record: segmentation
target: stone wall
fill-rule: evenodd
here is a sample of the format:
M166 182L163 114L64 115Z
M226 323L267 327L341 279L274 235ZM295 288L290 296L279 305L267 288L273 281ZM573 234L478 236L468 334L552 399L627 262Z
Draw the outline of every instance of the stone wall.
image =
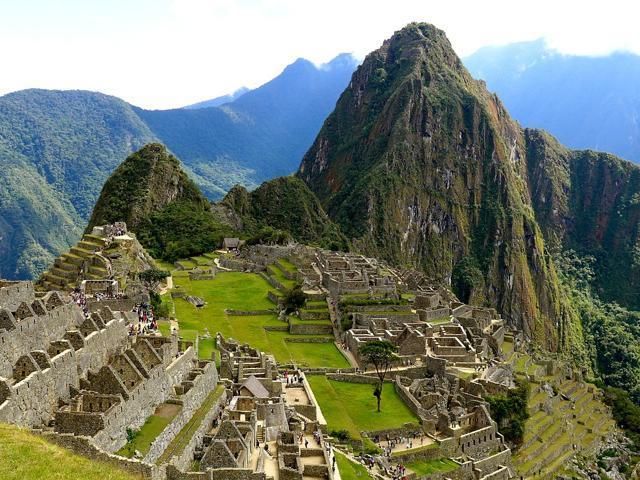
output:
M412 412L420 418L426 418L426 413L421 405L414 397L409 391L408 389L401 384L399 375L398 377L397 375L394 383L395 389L397 393Z
M482 471L486 475L499 469L503 466L511 466L512 463L511 458L511 449L506 449L498 453L484 458L480 460L474 461L474 467Z
M192 368L195 355L194 347L190 347L166 368L162 363L149 371L149 378L139 384L129 392L129 399L118 406L113 414L109 415L104 429L99 432L93 439L94 444L103 450L110 452L116 451L126 443L126 428L139 429L148 417L154 413L156 406L165 401L173 394L173 386L181 383Z
M460 451L467 455L474 456L482 456L495 447L500 443L500 439L494 427L492 426L488 426L460 436L458 440Z
M201 446L205 435L209 432L213 421L228 402L229 391L225 390L213 407L205 415L201 423L194 432L190 440L180 454L173 457L169 460L170 465L184 471L189 470L194 457L194 453L197 447Z
M13 374L13 367L19 358L35 350L46 350L51 342L62 339L67 331L76 329L83 320L82 311L74 304L65 304L51 310L40 316L33 316L15 321L16 327L11 330L0 330L0 377L10 378Z
M328 310L315 311L311 310L304 310L304 309L300 311L300 318L303 320L330 320L330 315Z
M11 311L15 311L20 304L24 302L30 304L34 298L34 288L32 282L26 281L13 282L7 281L1 281L0 286L0 308L5 308Z
M451 309L447 308L439 308L435 309L418 309L417 312L419 316L420 321L428 322L432 320L445 317L449 317L451 314Z
M290 333L296 335L321 335L328 334L332 333L332 324L314 324L294 323L290 323L289 330Z
M0 421L25 426L39 426L48 423L53 417L59 400L67 401L70 397L69 387L80 388L80 379L86 376L88 372L104 365L110 356L126 345L128 332L124 320L120 318L113 318L103 329L90 333L84 340L82 348L74 351L67 342L68 348L49 359L49 367L35 371L21 381L9 386L10 393L5 403L0 405Z
M134 299L126 298L121 298L117 299L103 299L99 301L92 299L87 299L87 306L91 312L97 311L105 308L109 308L113 311L118 311L127 312L132 310L136 303L135 303Z
M216 387L218 380L218 374L214 362L210 362L205 365L204 371L195 379L193 387L181 398L182 408L180 412L153 442L147 454L143 460L152 464L159 458L167 447L200 407L211 391Z

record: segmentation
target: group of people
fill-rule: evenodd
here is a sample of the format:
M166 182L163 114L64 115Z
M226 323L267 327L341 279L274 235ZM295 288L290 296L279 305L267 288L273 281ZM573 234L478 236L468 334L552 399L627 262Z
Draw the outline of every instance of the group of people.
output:
M82 291L78 288L74 288L70 295L72 299L82 310L85 318L90 318L90 313L87 304L86 297Z
M285 370L283 376L284 380L287 385L293 385L304 382L303 381L303 377L302 373L298 369L294 372L290 372L287 370Z
M138 335L142 335L154 333L158 328L157 321L154 315L153 308L149 303L144 303L133 306L132 311L138 315L138 324L131 324L129 328L129 336Z
M398 465L392 466L387 470L387 475L391 477L394 480L401 480L405 478L406 478L406 468L405 466L401 464L396 464Z

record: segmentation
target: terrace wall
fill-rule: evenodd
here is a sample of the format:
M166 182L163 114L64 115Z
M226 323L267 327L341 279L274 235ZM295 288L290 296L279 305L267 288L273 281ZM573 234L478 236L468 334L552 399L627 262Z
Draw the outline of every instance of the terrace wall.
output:
M189 421L193 415L200 407L211 391L217 385L218 379L218 374L214 362L210 362L204 367L204 372L197 377L194 381L194 386L181 398L182 408L180 412L153 442L147 454L143 460L152 464L160 457L167 447Z
M190 346L186 351L165 368L163 363L149 370L149 378L139 383L129 394L129 399L111 410L105 420L105 428L96 435L93 440L94 444L103 450L110 452L116 451L126 443L126 428L140 428L149 416L154 413L156 406L166 401L173 393L173 386L181 383L193 366L192 362L195 357L195 350Z

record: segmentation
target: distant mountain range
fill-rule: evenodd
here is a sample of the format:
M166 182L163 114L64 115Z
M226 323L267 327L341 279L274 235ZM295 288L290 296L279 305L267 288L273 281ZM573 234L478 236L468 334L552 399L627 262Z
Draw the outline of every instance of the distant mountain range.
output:
M242 87L229 94L224 95L208 100L207 100L183 107L186 109L196 109L212 107L218 107L227 103L230 103L236 100L246 93L250 91L250 89L246 87Z
M207 107L205 102L182 109L151 111L135 107L117 98L93 92L76 91L25 90L0 97L0 278L34 278L45 269L55 256L78 239L106 178L127 156L149 142L161 141L182 160L187 171L210 199L220 199L235 183L255 188L262 180L293 173L358 64L351 55L344 54L319 67L304 59L299 59L284 69L280 75L257 89L232 95L231 102L218 98L208 102L216 106Z
M545 129L571 148L586 148L609 152L640 164L640 56L628 53L615 53L605 56L594 57L563 55L548 47L542 39L531 42L515 43L504 46L483 48L462 60L474 77L485 80L490 91L496 92L514 117L525 126Z

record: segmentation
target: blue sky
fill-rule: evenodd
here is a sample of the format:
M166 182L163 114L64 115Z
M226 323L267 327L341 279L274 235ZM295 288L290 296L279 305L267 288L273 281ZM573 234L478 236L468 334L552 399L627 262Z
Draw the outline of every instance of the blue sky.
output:
M166 108L177 107L233 91L243 85L255 87L275 76L288 64L300 56L321 64L342 52L352 52L361 58L379 45L396 30L411 21L428 21L445 30L457 52L466 55L485 45L500 44L544 37L550 46L566 53L603 54L620 48L640 53L640 36L636 27L640 11L633 1L611 0L606 1L540 0L527 2L494 0L176 0L0 0L0 40L2 47L2 72L0 94L25 88L87 89L112 94L145 108Z

